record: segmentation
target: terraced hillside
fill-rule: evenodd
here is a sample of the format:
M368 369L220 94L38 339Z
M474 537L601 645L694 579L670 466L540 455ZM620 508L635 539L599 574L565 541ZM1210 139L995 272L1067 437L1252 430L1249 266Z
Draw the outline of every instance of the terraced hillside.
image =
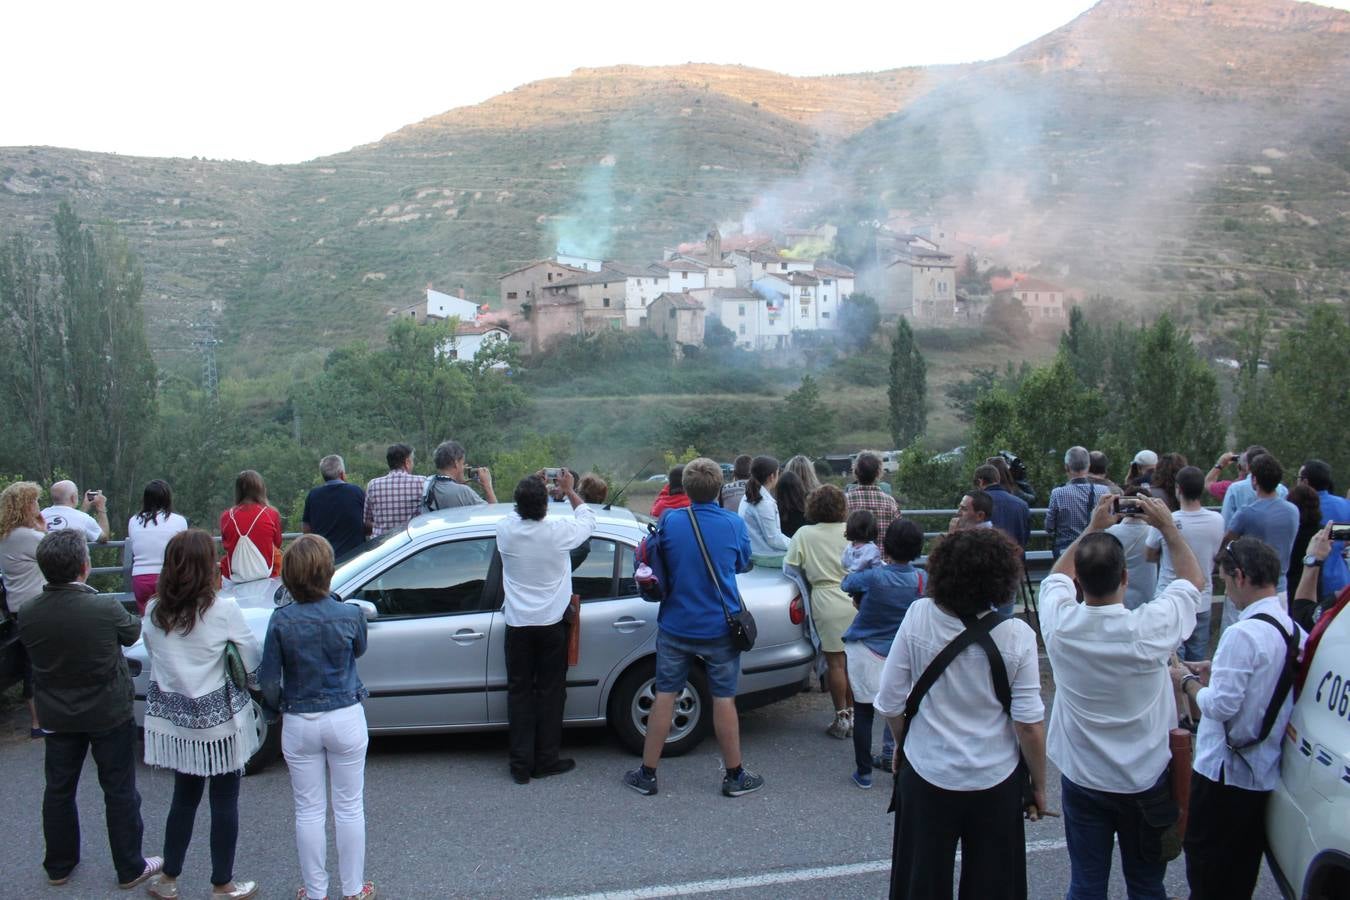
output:
M636 260L703 233L709 223L800 224L890 213L940 221L983 254L1063 280L1075 288L1180 308L1193 322L1220 332L1253 303L1274 303L1292 316L1309 300L1346 297L1350 200L1350 105L1340 89L1350 74L1350 14L1286 0L1105 0L1076 20L1000 60L969 65L799 79L735 66L588 69L516 89L475 107L452 110L345 153L294 166L123 157L44 148L0 148L0 229L43 234L59 199L70 196L85 219L109 218L126 229L145 262L153 347L182 347L189 323L213 316L223 327L222 364L243 375L314 362L325 349L353 338L380 338L387 314L414 301L426 283L492 297L497 274L561 246Z

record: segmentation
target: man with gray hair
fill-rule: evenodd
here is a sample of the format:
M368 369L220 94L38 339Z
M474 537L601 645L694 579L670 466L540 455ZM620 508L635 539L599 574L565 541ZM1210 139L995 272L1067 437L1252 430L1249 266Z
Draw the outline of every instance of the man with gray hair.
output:
M1064 455L1064 465L1069 478L1067 483L1055 488L1050 496L1046 518L1046 530L1052 540L1052 553L1056 559L1074 542L1087 526L1099 497L1109 491L1089 477L1090 458L1089 451L1081 446L1073 446Z
M320 471L325 484L314 488L307 494L302 515L302 532L321 535L332 545L335 557L339 558L360 546L365 540L369 532L363 521L365 494L361 488L346 482L345 462L341 456L334 454L324 457L320 462Z
M108 838L120 888L130 889L161 871L162 858L142 855L143 824L136 784L136 725L133 715L133 684L122 648L135 644L141 633L141 621L110 596L99 594L86 584L91 568L85 536L72 528L50 532L38 545L35 557L47 583L43 593L25 605L18 632L33 665L34 696L41 722L49 731L45 744L45 788L41 815L46 849L43 863L50 885L65 885L80 860L80 836L76 798L79 779L86 757L92 751L103 793Z
M106 498L101 491L87 491L81 503L77 486L73 481L63 480L53 484L50 491L53 504L41 511L49 532L70 529L83 533L89 542L106 542L110 536L109 522L106 513ZM90 509L94 510L92 516L88 513Z
M489 469L484 466L466 467L466 450L458 441L448 440L438 445L434 452L433 460L437 473L428 478L422 501L422 511L429 511L497 502ZM486 500L473 491L465 482L473 479L481 486Z

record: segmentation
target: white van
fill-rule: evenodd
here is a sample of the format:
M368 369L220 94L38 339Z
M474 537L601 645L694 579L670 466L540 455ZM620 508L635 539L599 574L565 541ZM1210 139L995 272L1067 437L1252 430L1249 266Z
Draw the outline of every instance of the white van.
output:
M1350 898L1350 607L1342 608L1323 633L1306 670L1307 676L1284 736L1279 783L1271 795L1267 811L1268 862L1286 897L1319 900Z

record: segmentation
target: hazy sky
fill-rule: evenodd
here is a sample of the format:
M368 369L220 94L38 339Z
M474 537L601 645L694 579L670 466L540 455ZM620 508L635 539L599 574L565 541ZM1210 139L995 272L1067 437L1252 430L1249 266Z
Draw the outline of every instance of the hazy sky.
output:
M0 105L0 146L42 144L147 156L193 156L293 163L371 142L404 125L464 104L470 105L532 80L565 75L574 68L620 64L737 63L798 75L864 71L922 64L963 62L997 57L1065 23L1092 5L1091 0L951 0L941 3L834 0L828 3L683 0L667 5L635 0L585 0L545 5L533 0L325 3L278 0L220 3L144 0L45 3L29 1L7 4L0 80L8 88ZM1350 8L1350 0L1335 0L1327 5Z

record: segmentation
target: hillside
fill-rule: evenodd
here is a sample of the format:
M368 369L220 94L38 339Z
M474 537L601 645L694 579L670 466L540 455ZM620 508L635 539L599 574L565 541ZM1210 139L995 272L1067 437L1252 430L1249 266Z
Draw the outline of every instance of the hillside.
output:
M996 261L1041 272L1080 289L1175 308L1218 334L1250 305L1272 301L1293 315L1305 301L1347 296L1350 106L1341 89L1350 74L1350 14L1286 0L1105 0L1076 20L998 60L968 65L800 79L737 66L583 69L419 122L348 152L295 166L124 157L45 148L0 148L0 228L42 235L60 198L70 196L85 219L109 218L124 227L145 262L152 347L186 347L189 324L210 316L223 326L222 366L243 375L314 363L327 348L353 338L378 339L388 313L413 302L426 283L494 297L496 275L564 245L596 254L639 260L702 233L711 222L773 226L885 216L942 221L957 238Z

